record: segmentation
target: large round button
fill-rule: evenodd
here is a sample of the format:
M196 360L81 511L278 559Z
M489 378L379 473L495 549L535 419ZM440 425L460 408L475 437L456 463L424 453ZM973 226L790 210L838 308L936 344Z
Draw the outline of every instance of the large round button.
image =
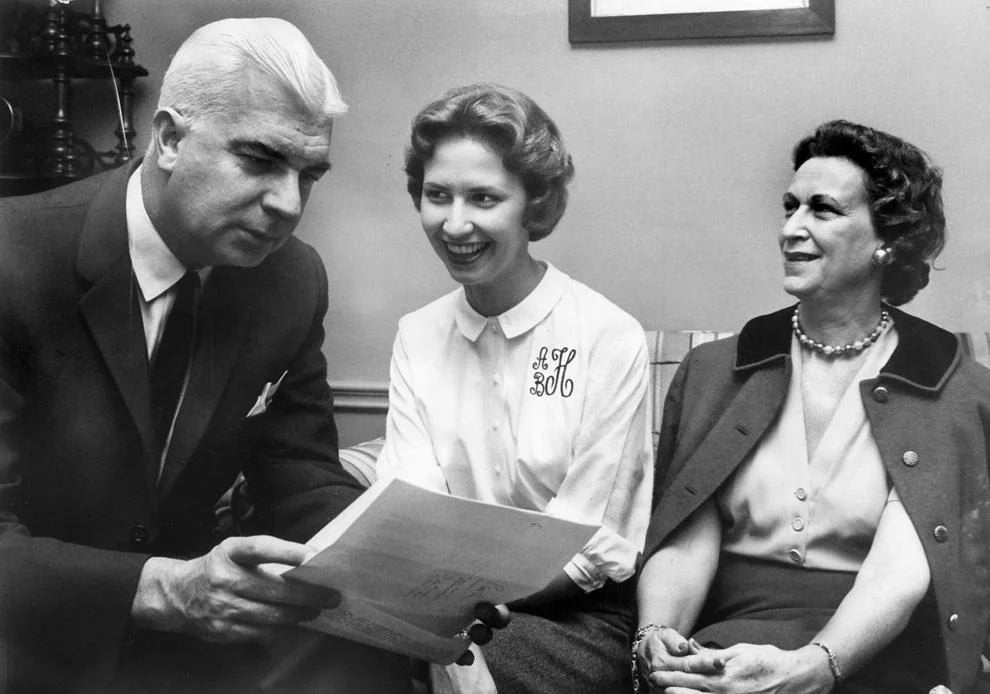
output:
M134 525L131 530L131 541L137 545L143 545L147 543L150 537L150 532L146 527L140 524Z
M918 463L920 459L918 455L915 451L909 450L904 452L902 456L902 460L905 465L909 467L914 467Z
M888 389L883 386L878 386L873 390L872 395L873 399L877 402L884 403L888 402L889 397Z
M957 628L959 620L959 614L954 613L948 618L947 623L949 630L954 630Z
M792 528L796 531L800 531L804 529L805 523L803 519L799 517L795 517L791 522Z
M807 499L807 491L803 488L797 488L794 493L797 499L803 501Z
M797 548L790 548L787 553L790 560L796 563L801 563L803 560L801 553Z
M936 542L943 543L947 541L948 537L948 529L943 525L939 525L934 528L933 535Z

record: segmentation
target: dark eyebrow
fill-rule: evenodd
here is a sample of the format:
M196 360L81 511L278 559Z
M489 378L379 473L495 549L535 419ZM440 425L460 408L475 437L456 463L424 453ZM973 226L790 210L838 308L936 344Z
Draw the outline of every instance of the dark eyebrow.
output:
M232 143L232 148L238 150L252 150L263 154L272 159L281 161L285 159L285 156L277 150L260 141L255 140L235 139Z
M843 209L845 207L839 203L840 202L830 195L819 193L811 196L811 201L817 203L823 203Z

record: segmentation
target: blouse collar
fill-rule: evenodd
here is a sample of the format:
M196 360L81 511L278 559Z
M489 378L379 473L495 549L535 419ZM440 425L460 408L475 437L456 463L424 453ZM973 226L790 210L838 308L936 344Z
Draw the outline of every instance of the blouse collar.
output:
M571 278L544 260L546 270L538 285L522 301L500 315L492 317L483 316L470 306L463 288L458 293L455 306L455 320L459 330L470 341L475 342L481 333L490 322L496 322L507 339L511 339L528 332L546 318L562 297Z

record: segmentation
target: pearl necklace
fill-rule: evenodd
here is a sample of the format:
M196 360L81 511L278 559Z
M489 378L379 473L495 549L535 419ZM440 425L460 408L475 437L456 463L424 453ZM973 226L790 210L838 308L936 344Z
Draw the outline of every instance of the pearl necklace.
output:
M796 307L792 319L792 328L801 345L811 350L816 351L828 357L851 356L868 348L877 341L891 320L890 315L886 310L881 310L881 315L879 323L871 333L863 338L852 343L843 345L825 345L810 338L804 333L800 325L799 314L799 307Z

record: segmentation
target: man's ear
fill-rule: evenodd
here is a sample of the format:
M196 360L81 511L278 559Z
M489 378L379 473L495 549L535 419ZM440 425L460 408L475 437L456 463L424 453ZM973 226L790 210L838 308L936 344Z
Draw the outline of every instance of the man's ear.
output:
M178 158L180 141L188 134L188 121L178 112L171 108L165 107L158 110L154 116L152 126L152 137L156 155L156 162L159 168L166 172L171 173Z

